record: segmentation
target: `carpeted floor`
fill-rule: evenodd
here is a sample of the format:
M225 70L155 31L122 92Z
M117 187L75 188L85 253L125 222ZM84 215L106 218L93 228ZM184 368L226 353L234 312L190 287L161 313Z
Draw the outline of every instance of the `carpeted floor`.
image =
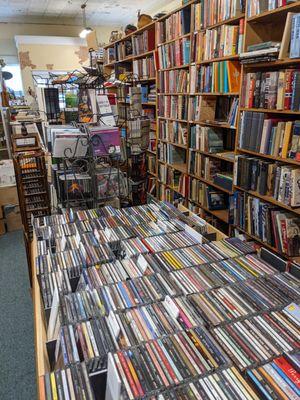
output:
M36 400L36 394L34 346L33 311L28 274L27 261L22 232L18 231L16 232L8 233L0 237L0 400Z

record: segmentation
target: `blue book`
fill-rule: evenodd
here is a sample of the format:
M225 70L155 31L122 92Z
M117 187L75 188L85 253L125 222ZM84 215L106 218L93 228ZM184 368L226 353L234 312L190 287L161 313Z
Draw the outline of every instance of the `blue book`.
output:
M291 33L290 52L290 58L299 58L300 56L300 14L296 14L292 16Z
M264 387L256 377L251 370L248 370L247 373L249 377L256 386L258 390L262 393L265 398L265 399L269 400L273 400L273 399L269 394Z

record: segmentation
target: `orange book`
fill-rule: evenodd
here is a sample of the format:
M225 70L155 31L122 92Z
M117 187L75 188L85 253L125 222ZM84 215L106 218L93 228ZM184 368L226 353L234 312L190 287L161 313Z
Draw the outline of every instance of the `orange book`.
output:
M241 69L240 65L238 61L228 61L228 73L229 87L229 91L230 93L239 92L240 86Z

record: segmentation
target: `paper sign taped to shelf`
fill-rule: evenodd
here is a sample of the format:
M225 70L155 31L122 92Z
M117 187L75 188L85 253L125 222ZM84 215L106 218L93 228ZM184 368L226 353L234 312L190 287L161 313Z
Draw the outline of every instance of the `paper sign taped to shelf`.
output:
M120 332L120 328L117 321L114 313L112 312L114 311L110 311L108 318L109 323L112 329L113 333L115 337L115 339L118 339Z
M117 370L112 353L108 353L108 361L107 380L107 384L106 389L105 400L113 400L120 399L121 397L121 385L122 383Z
M138 257L137 262L138 266L141 268L143 274L145 272L148 267L148 264L145 258L141 253Z
M172 317L176 319L179 317L179 310L178 308L174 302L171 298L171 297L167 295L165 298L165 299L163 302L164 305Z
M186 223L185 225L185 232L189 234L189 235L195 239L201 244L202 244L203 240L203 236L194 229L188 225Z

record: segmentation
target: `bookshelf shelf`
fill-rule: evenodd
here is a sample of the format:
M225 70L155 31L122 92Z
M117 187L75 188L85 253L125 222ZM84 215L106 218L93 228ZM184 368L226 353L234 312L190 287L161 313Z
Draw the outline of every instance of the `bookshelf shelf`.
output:
M220 190L230 195L234 194L233 193L233 191L230 191L218 185L211 181L210 181L198 176L199 175L194 175L190 173L189 174L190 176L208 185L209 186L215 187L215 188Z
M166 162L159 160L158 161L158 162L168 166L169 167L181 172L184 174L187 174L187 164L170 164Z
M247 190L242 188L238 186L235 186L236 189L239 190L246 192L265 201L280 207L285 209L296 214L300 215L300 208L293 208L280 202L279 202L270 196L268 196L262 195L257 192L251 190Z
M198 92L194 93L190 93L190 96L239 96L239 94L238 92L230 93L210 92L212 93L206 92Z
M217 158L215 159L220 159L220 160L232 163L236 162L233 160L235 159L226 158L226 152L222 153L225 154L221 156L220 154L209 153L204 151L192 149L189 150L191 150L204 155L208 157Z
M191 34L190 33L183 35L179 36L174 39L169 40L161 43L157 44L157 47L165 45L176 41L182 39L190 37Z
M142 102L142 106L156 106L156 102Z
M190 124L194 124L203 126L207 126L218 127L228 129L236 130L236 127L233 127L226 123L219 123L216 121L202 121L190 120L189 122Z
M246 22L249 23L259 23L274 22L275 18L279 18L282 19L289 12L299 12L300 10L300 6L299 2L296 2L296 4L292 3L285 6L280 7L270 11L266 11L260 14L250 17L246 17Z
M240 20L245 17L245 14L243 13L238 16L232 18L226 19L215 24L207 26L200 31L204 31L209 29L213 29L223 25L230 24L234 25L235 24L239 23Z
M269 109L255 108L248 108L240 107L240 111L246 111L257 112L275 114L283 114L296 115L300 115L300 111L284 110Z
M239 60L239 55L230 55L228 56L222 57L210 59L197 62L196 65L200 65L207 64L215 62L231 60Z
M249 150L238 148L237 147L237 151L251 155L268 159L281 162L283 163L290 164L298 166L300 166L300 162L292 159L285 159L280 157L276 157L271 155L268 155L251 151Z
M188 122L187 120L183 120L179 119L171 118L159 116L158 118L161 119L170 121L174 121L184 123L188 123Z
M163 143L166 143L171 145L185 149L187 149L187 144L181 144L168 141L162 139L158 139Z
M154 177L157 177L157 174L150 171L147 171L148 174Z
M200 208L214 216L219 219L223 222L228 223L229 219L229 217L228 210L211 210L205 206L204 206L197 202L191 199L189 199L189 201L195 204Z
M256 63L250 64L244 64L244 68L250 69L253 68L257 69L262 68L272 68L279 67L287 65L299 64L300 62L300 58L288 58L284 59L281 59L273 61L267 62Z
M158 70L161 72L165 71L169 71L178 69L182 69L189 68L190 66L190 64L183 64L185 65L170 67L172 68L165 68Z
M156 152L152 150L149 149L145 150L149 153L150 153L154 155L156 155Z
M159 96L174 96L179 95L177 96L182 95L189 95L189 93L185 92L179 92L175 93L171 92L172 93L158 93Z

